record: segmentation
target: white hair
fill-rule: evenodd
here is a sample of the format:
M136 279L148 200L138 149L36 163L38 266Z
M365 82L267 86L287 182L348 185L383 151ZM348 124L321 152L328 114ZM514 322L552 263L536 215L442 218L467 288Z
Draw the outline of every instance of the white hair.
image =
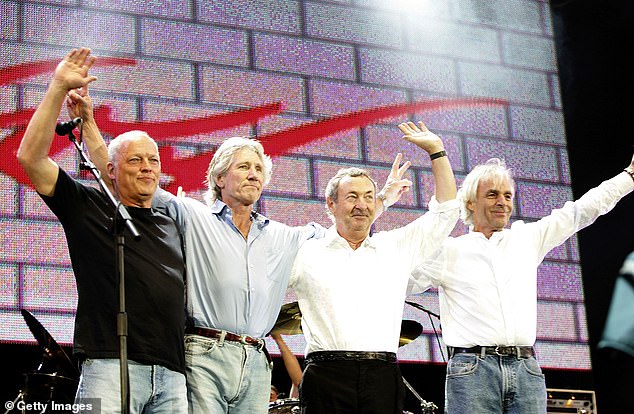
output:
M158 153L158 145L146 132L138 130L133 130L121 134L111 140L108 146L108 161L114 164L120 154L123 145L142 137L149 139L153 143Z
M492 180L496 182L509 182L512 187L513 195L515 192L515 184L511 170L507 168L503 160L496 158L491 158L484 163L473 168L465 178L460 188L457 193L457 198L460 204L460 218L469 227L473 227L473 213L468 207L468 203L476 201L478 185L483 180Z

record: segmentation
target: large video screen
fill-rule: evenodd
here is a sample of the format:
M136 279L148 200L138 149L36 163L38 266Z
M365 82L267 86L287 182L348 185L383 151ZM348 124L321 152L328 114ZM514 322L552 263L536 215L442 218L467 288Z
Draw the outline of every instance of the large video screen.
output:
M174 193L180 185L190 197L202 198L206 167L217 146L227 137L238 135L259 138L274 161L273 177L257 208L268 217L292 225L315 221L329 227L324 197L325 184L339 167L356 166L368 169L380 184L384 182L397 151L413 164L408 173L415 187L375 223L375 231L396 228L422 215L433 192L430 161L420 150L402 140L396 125L405 120L421 120L442 137L459 183L473 166L492 157L503 158L514 171L518 186L513 220L533 221L572 198L549 3L539 0L240 0L229 1L171 0L144 2L121 0L89 0L78 2L0 1L0 239L0 342L34 343L34 339L19 310L28 309L60 344L71 344L77 295L64 235L60 224L33 190L14 157L29 118L40 101L56 64L72 47L89 46L98 60L92 71L99 79L90 86L98 123L107 140L126 130L144 129L160 144L163 173L162 187ZM545 368L591 369L577 242L574 237L550 253L539 270L537 356ZM398 350L403 362L443 362L443 347L435 333L441 327L438 318L406 304L403 318L423 325L422 335ZM66 138L57 137L51 157L75 177L92 184L92 178L79 170L77 152ZM438 314L437 293L431 290L407 299ZM285 336L294 353L303 355L305 343L302 334ZM468 231L463 225L456 226L453 236ZM268 342L273 354L278 351L273 341ZM286 302L295 301L290 292Z

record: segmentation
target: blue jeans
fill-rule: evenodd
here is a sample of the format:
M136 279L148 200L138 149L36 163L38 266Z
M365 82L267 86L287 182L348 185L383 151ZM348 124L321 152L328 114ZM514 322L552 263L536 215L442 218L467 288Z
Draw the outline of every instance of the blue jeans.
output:
M183 374L168 369L159 365L147 365L128 360L130 407L130 414L144 414L153 413L160 414L187 413L186 380ZM118 359L86 359L82 365L81 374L75 401L77 403L88 402L94 404L97 398L100 405L101 413L121 413L120 365ZM88 411L92 414L100 411Z
M457 353L448 361L445 394L445 412L449 414L479 413L496 414L535 414L546 413L547 394L544 376L535 358L520 358L513 356L482 355L470 353Z
M189 412L193 414L205 414L209 413L218 414L264 414L268 412L271 380L271 367L264 351L254 346L232 341L221 341L196 335L185 335L185 352L187 375L187 396L189 404Z

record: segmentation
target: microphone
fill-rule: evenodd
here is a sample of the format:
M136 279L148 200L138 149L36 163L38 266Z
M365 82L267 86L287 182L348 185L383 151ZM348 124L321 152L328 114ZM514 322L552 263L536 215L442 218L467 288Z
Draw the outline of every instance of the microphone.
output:
M60 135L61 136L67 135L78 125L82 123L82 118L78 117L66 122L62 122L58 123L55 129L56 134Z

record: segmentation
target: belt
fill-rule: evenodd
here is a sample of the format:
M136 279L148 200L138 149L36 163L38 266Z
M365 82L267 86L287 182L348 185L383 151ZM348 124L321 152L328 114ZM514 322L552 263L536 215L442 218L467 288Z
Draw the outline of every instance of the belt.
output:
M448 347L450 358L457 353L473 353L483 355L512 356L520 358L529 358L535 355L533 347L527 346L475 346L470 348L454 347Z
M306 364L323 361L328 361L345 360L350 361L373 360L379 360L392 363L395 363L397 359L395 353L391 352L370 352L348 351L319 351L315 352L312 352L307 355L305 359Z
M190 327L185 330L185 334L192 334L214 339L230 341L237 342L247 345L251 345L260 348L264 347L264 340L255 338L245 335L239 335L226 331L212 329L208 328L198 327Z

